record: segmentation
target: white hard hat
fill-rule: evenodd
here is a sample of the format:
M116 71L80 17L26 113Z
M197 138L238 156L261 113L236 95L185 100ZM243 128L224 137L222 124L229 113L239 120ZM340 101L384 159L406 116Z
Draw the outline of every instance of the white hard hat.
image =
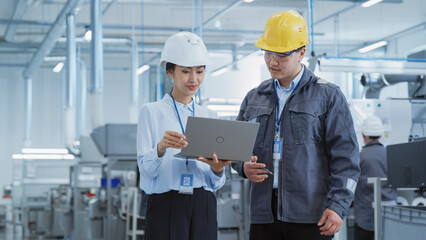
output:
M381 119L376 116L369 116L363 121L362 128L362 133L366 136L382 136L384 133L384 128Z
M173 34L165 43L161 56L160 62L162 67L164 67L168 61L169 62L181 66L188 67L208 65L212 64L208 55L207 50L201 38L197 35L193 33L189 32L178 32L180 33Z

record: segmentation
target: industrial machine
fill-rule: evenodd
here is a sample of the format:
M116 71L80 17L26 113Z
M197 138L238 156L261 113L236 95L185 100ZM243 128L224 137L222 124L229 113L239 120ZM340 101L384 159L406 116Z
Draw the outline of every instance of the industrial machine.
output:
M67 206L67 197L69 189L70 189L68 184L62 184L57 187L49 189L47 193L47 203L44 209L43 214L44 225L45 227L44 236L53 238L64 237L64 229L63 225L68 223L63 221L65 220L71 221L69 218L63 218L66 213L70 214L70 210Z
M14 178L12 196L15 201L13 201L13 213L19 216L15 218L14 225L19 218L23 227L23 231L24 235L29 235L44 234L47 230L44 219L45 208L49 206L49 200L48 193L52 188L56 188L63 184L69 184L69 167L75 163L75 160L66 160L36 159L26 160L16 161L14 165Z
M103 156L98 151L92 139L88 137L84 137L80 139L80 161L70 168L70 178L71 188L69 192L67 201L69 210L71 208L71 217L72 221L63 221L68 223L68 226L64 224L64 231L68 233L70 238L79 240L92 239L89 235L90 229L89 220L90 222L89 213L89 202L95 198L100 186L102 175L102 164ZM64 220L70 216L65 214L64 214ZM71 231L67 231L67 229L71 229Z
M248 179L245 179L239 176L230 166L226 166L225 171L227 179L225 185L216 192L217 206L218 232L218 240L244 240L249 238L249 195L250 184Z
M89 216L91 228L89 232L90 239L102 238L107 240L110 239L127 239L129 236L136 240L137 235L143 235L144 231L137 228L137 223L143 221L143 218L139 216L138 208L140 200L140 192L137 187L137 176L138 172L136 156L136 124L107 124L92 131L91 136L99 151L105 158L105 160L102 165L102 175L101 188L98 190L96 198L89 201Z

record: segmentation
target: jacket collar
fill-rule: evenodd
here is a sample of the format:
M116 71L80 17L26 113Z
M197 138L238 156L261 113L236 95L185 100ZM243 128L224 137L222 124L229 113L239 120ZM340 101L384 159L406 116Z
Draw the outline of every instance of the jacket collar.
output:
M271 79L266 80L261 83L258 88L258 91L261 93L274 93L274 79L271 78ZM312 76L314 76L312 72L305 66L304 65L304 70L301 80L300 78L299 87L294 91L297 91L307 84L313 80Z
M383 144L378 141L371 141L367 143L363 148L369 147L374 145L378 145L383 146Z

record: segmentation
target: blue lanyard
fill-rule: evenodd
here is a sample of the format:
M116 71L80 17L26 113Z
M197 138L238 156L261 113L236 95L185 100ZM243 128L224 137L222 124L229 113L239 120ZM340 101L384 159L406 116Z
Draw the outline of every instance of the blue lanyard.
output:
M276 132L275 137L279 137L279 132L280 124L282 117L282 113L280 116L279 112L280 108L279 99L277 92L275 80L273 83L275 96L276 96L277 105L276 114ZM300 83L300 79L299 81L295 87L292 92L294 92L296 90Z
M180 117L179 111L178 110L174 99L171 93L170 94L170 95L173 101L174 105L178 118L181 128L183 134L185 134L185 131L183 126L182 121ZM192 114L193 112L193 118L195 115L195 107L194 100L192 100L193 104L193 109Z
M170 91L170 95L173 101L174 105L177 115L181 128L183 134L185 134L185 132L182 122L180 115L178 110L174 99L171 92ZM193 109L192 114L193 112L193 118L195 115L195 105L194 100L192 100L193 104L191 105L193 105ZM186 159L186 169L188 172L188 156Z

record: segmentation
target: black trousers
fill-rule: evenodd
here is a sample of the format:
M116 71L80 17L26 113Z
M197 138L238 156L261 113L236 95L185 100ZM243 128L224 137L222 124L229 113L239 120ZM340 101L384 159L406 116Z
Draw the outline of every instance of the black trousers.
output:
M364 229L360 227L356 224L355 223L354 239L357 240L374 240L374 231L369 231Z
M217 206L216 199L213 193L200 188L196 188L192 195L180 194L176 191L171 191L161 194L156 194L148 195L145 234L145 240L198 240L202 239L209 240L217 240Z
M271 204L274 217L274 223L268 224L250 224L250 240L331 240L333 236L324 236L320 235L319 227L315 224L306 224L285 222L277 220L277 192L273 191L272 201Z

